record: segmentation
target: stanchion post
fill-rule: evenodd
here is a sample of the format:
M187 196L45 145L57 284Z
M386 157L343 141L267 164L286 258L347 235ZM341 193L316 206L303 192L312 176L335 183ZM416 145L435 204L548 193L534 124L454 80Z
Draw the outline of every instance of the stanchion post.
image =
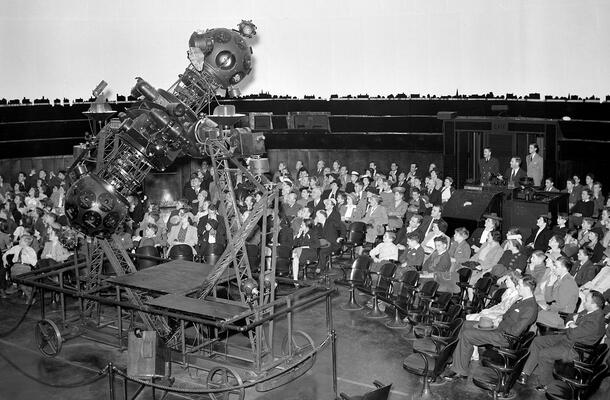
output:
M109 392L109 399L111 400L115 400L114 379L114 367L112 363L110 362L107 367L108 369Z

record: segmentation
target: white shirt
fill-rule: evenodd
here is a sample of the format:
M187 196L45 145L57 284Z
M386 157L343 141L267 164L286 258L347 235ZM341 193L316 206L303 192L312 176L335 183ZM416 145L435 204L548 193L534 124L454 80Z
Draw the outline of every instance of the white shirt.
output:
M482 232L479 242L481 245L486 243L486 242L491 231L486 229Z
M3 256L3 260L6 265L6 257L11 254L16 255L13 259L13 263L18 263L27 264L33 266L37 265L37 257L36 253L32 247L28 246L23 247L17 244L7 251Z

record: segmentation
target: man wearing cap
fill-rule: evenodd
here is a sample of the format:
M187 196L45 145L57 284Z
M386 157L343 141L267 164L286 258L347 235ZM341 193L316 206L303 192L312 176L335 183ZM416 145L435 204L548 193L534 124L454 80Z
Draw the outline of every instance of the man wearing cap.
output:
M355 185L359 178L359 173L356 171L352 171L349 177L350 181L346 183L345 188L345 192L348 193L355 193Z
M526 172L520 167L521 163L521 158L516 156L511 158L509 167L501 178L507 186L512 187L520 187L521 185L520 180L527 177Z
M560 316L558 312L573 313L578 299L578 287L573 277L569 272L572 267L571 261L565 257L560 257L552 263L550 279L546 282L546 286L543 291L544 293L544 301L538 302L541 310L538 314L538 322L544 325L557 328L562 328L564 324L563 320Z
M388 230L392 230L391 231L400 229L403 225L403 219L407 211L408 205L404 200L404 196L405 190L403 187L396 187L392 190L393 194L393 201L386 203L388 205L386 207L389 220L388 225Z
M491 156L492 154L490 146L483 149L483 158L480 159L479 164L480 180L482 185L489 185L492 177L498 176L499 172L499 163L496 158Z
M548 247L548 243L553 234L552 230L548 226L551 216L550 214L544 214L539 216L536 223L538 228L534 231L532 233L526 242L526 246L533 250L537 250L546 251Z
M517 288L520 298L508 309L497 327L479 325L480 321L465 321L458 336L459 340L452 357L454 363L440 376L446 380L451 381L467 378L470 362L475 346L491 345L506 348L509 344L504 334L505 333L518 337L534 323L537 317L538 309L533 293L536 286L536 281L532 276L527 275L518 281Z

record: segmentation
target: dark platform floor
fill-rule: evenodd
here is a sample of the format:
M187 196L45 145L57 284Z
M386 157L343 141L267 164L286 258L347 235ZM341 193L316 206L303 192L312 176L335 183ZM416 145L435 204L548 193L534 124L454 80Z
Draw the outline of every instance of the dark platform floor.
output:
M402 360L411 353L411 343L401 338L403 331L387 329L381 321L364 319L361 311L351 312L342 311L338 306L346 300L347 290L339 287L339 293L333 300L333 313L337 339L338 385L339 391L351 394L360 394L370 389L373 380L379 380L385 383L393 383L393 389L390 399L411 398L413 393L419 393L421 386L419 379L403 370ZM125 366L126 354L106 345L79 338L65 343L59 356L54 359L41 357L34 344L33 326L39 315L39 305L36 303L18 330L7 337L0 338L0 352L24 370L43 381L58 384L69 384L93 377L97 371L111 361L120 366ZM0 357L0 399L28 400L33 399L80 399L108 399L108 381L104 379L88 386L74 389L51 388L24 376ZM301 399L333 399L330 350L328 346L318 357L312 369L300 378L271 392L259 393L250 388L246 393L246 399L284 400ZM295 314L295 327L308 332L317 343L327 333L323 321L324 302ZM468 381L433 386L432 391L443 399L480 399L487 398L486 394ZM0 334L14 325L26 309L22 300L16 297L0 300ZM536 392L531 385L525 387L516 384L519 399L545 399L544 395ZM178 380L189 380L189 373L179 366L174 366L174 373ZM169 396L170 399L188 398L184 396ZM123 399L120 392L116 399Z

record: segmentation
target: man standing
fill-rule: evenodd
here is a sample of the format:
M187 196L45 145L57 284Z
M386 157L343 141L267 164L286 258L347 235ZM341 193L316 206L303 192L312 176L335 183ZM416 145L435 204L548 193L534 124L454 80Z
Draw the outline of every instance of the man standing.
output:
M510 161L510 166L505 172L504 176L502 178L508 187L520 187L520 178L524 178L527 176L525 171L520 167L521 163L521 157L512 157Z
M543 173L543 160L539 153L539 146L535 143L530 143L529 146L529 154L526 159L527 171L527 176L533 178L534 182L534 186L538 187L542 185Z
M525 275L518 283L517 288L520 298L506 312L497 328L490 330L484 330L478 329L478 322L470 321L465 322L458 336L459 341L453 355L453 363L451 368L446 369L442 376L446 380L450 381L467 378L469 366L473 351L475 346L481 346L489 344L494 346L505 347L509 345L504 333L515 336L519 336L535 322L537 316L538 308L533 292L536 286L536 280L530 275Z
M483 150L483 158L479 160L480 180L482 185L489 185L492 177L499 174L499 164L497 159L491 156L492 153L490 147L485 147Z

